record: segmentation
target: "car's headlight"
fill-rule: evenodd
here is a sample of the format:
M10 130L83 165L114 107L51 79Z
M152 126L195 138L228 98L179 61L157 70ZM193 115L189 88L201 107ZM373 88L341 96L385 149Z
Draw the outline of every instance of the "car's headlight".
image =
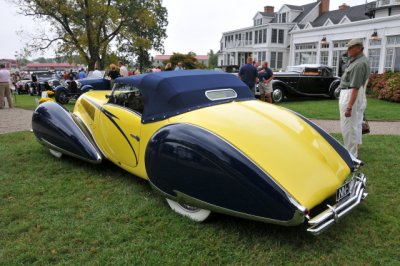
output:
M81 85L82 84L78 81L75 81L78 89L80 89Z
M50 87L52 87L54 83L54 81L49 81L48 83Z

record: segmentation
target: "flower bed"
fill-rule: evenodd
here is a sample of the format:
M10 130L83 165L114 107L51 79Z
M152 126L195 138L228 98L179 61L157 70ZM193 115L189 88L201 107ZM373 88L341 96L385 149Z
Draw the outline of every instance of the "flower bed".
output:
M388 72L381 74L371 74L369 80L368 84L367 91L369 95L376 98L394 102L400 102L400 72Z

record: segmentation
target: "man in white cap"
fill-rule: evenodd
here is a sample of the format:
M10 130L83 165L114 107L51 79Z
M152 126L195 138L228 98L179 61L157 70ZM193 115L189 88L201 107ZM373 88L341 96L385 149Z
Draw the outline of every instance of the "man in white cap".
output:
M368 82L370 71L368 60L363 53L364 48L362 39L352 39L347 43L349 60L348 66L342 76L340 85L341 89L339 101L340 120L342 135L343 135L344 145L349 152L356 157L358 157L358 145L362 144L362 127L363 115L367 104L365 92L367 82Z

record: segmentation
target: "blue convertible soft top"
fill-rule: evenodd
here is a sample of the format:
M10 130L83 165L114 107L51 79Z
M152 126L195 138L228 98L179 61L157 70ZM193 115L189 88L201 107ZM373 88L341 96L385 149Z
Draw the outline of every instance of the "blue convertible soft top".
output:
M142 116L142 122L147 123L164 119L176 115L196 109L231 101L255 100L254 95L244 83L237 77L231 74L209 70L185 70L183 71L170 71L146 74L117 78L115 83L120 83L132 85L139 89L144 99L144 110ZM215 90L218 89L232 89L237 93L237 98L210 100L206 95L206 91Z

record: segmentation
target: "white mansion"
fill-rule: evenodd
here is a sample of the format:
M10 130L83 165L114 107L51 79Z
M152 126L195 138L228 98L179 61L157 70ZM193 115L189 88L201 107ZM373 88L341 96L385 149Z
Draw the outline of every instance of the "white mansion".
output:
M253 26L232 31L224 32L221 40L218 61L219 65L243 65L247 57L251 55L255 61L268 61L271 68L277 70L284 69L289 65L295 65L309 63L325 64L333 67L336 74L341 55L347 52L346 43L353 38L360 38L364 40L365 53L369 59L371 71L381 73L387 70L400 71L400 0L379 0L364 4L351 7L345 4L341 5L337 10L329 11L329 0L321 0L308 4L299 6L285 4L276 13L273 6L264 6L264 12L257 12L253 19Z

